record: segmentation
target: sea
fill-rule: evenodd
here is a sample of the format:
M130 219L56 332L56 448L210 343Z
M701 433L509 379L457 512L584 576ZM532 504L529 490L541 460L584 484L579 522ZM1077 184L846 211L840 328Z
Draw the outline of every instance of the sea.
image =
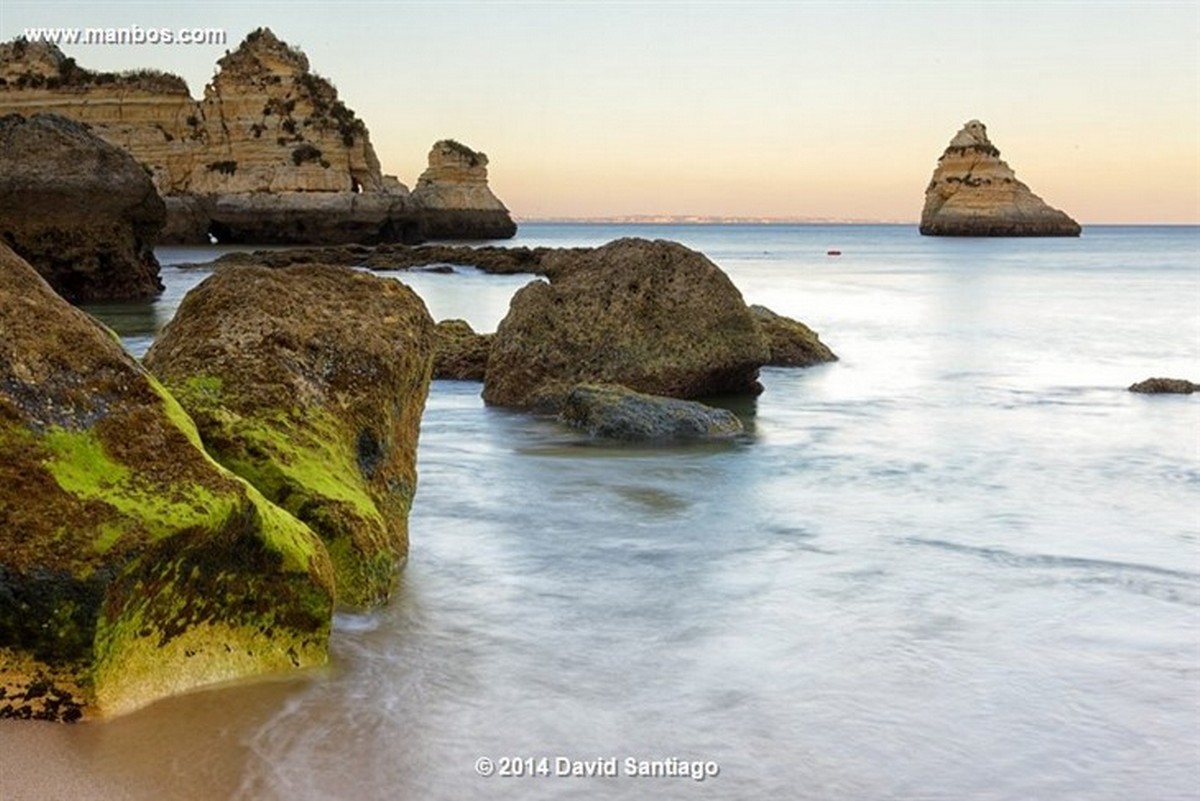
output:
M790 799L828 801L1200 799L1200 395L1141 396L1127 386L1154 375L1200 380L1200 227L1087 226L1079 239L926 238L909 225L654 225L529 223L509 245L592 246L628 236L679 241L706 254L729 275L746 299L808 323L841 360L809 369L765 368L759 398L715 398L742 417L748 434L735 442L653 447L599 443L546 418L487 407L475 382L433 381L420 435L418 492L410 521L411 553L390 606L336 615L328 668L194 692L111 721L70 726L0 722L0 798L11 801L137 800ZM388 273L418 291L435 319L464 318L480 331L494 330L527 276L495 276L457 265L451 273ZM166 292L154 303L89 306L138 355L207 270L177 268L228 248L160 248Z

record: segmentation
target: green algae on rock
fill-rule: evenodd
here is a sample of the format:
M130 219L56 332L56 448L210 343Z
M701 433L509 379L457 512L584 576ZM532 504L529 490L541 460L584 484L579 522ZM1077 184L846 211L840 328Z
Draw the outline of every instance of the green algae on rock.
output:
M199 434L180 406L99 324L58 297L27 263L0 244L0 446L0 717L70 720L119 714L168 695L214 682L325 662L333 598L332 566L324 546L304 524L267 502L255 489L216 463L199 446Z
M416 485L415 459L419 424L428 391L434 348L433 323L421 299L401 283L341 267L310 265L280 269L249 266L221 268L187 295L174 318L144 358L146 366L162 380L196 422L206 450L219 462L254 485L269 499L308 524L324 541L334 564L338 601L359 607L386 601L407 551L407 519Z
M730 393L758 393L758 368L769 360L768 349L742 296L727 276L702 254L673 242L628 238L588 250L564 250L548 253L541 263L550 280L531 283L516 293L493 341L485 377L484 398L490 405L558 410L568 391L578 383L616 383L641 392L684 399Z

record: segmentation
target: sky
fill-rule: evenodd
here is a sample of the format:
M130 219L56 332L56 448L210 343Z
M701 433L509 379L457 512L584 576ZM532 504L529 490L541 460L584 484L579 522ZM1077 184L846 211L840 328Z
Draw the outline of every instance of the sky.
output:
M0 0L0 37L9 41L29 27L220 27L228 32L228 45L91 45L64 48L83 67L106 70L152 67L180 74L198 98L213 74L215 61L259 25L305 51L314 70L333 81L344 101L365 121L385 172L412 187L435 140L451 137L488 154L491 188L519 218L678 215L916 221L937 158L964 122L979 118L1017 176L1042 198L1084 223L1200 223L1200 0L1181 2L618 2L412 2L397 0L210 2L57 2L53 0Z

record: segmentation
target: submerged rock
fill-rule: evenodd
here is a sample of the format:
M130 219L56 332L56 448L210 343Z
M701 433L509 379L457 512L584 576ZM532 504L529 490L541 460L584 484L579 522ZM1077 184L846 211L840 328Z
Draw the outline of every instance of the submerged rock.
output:
M430 238L500 239L514 236L517 229L507 209L491 191L487 182L487 156L453 140L442 140L435 143L428 156L428 167L419 178L412 195L414 203L421 209L425 234Z
M325 548L308 528L216 463L202 449L194 424L176 402L99 324L58 297L27 263L0 247L0 427L0 717L72 720L117 714L204 684L325 662L333 597L333 573Z
M145 170L125 152L92 134L86 125L52 114L37 114L27 118L12 114L0 118L0 238L37 269L58 293L72 302L153 297L162 290L158 263L153 252L154 240L165 221L165 208Z
M1200 390L1200 385L1185 379L1154 377L1134 384L1129 387L1129 391L1138 393L1153 394L1190 394Z
M433 377L439 379L483 381L485 373L493 335L476 333L466 321L458 319L438 321L435 331L435 354L433 370Z
M586 431L596 437L629 441L652 441L712 438L727 438L742 433L743 427L740 421L732 412L707 406L701 403L638 393L620 385L577 385L566 395L559 416L563 422Z
M1049 206L1016 177L1012 169L999 158L1000 152L988 139L985 125L973 119L964 125L941 156L926 192L920 227L920 234L946 236L1078 236L1082 231L1080 225L1063 212Z
M774 366L784 366L805 367L838 360L837 356L820 340L818 334L803 323L780 315L761 305L752 305L750 309L770 351L768 364Z
M684 398L761 391L757 372L770 356L744 298L725 274L703 255L674 242L622 239L596 249L550 252L542 261L550 282L536 281L517 291L495 335L485 376L484 399L491 404L514 407L557 409L570 388L580 383L615 383L646 393Z
M415 459L419 424L428 389L433 353L433 324L422 301L403 284L345 268L315 265L274 270L249 266L220 269L185 296L176 315L145 356L145 364L169 388L195 420L206 448L221 464L250 481L264 495L311 526L327 546L334 563L339 601L354 605L376 604L389 597L398 568L407 556L407 519L416 485Z

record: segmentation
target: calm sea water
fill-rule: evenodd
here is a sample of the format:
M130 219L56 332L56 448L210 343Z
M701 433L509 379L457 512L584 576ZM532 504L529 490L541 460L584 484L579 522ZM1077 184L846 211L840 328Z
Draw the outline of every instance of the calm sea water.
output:
M627 235L675 239L703 251L727 271L748 299L805 321L842 357L838 363L805 370L765 369L762 397L733 404L753 435L734 445L650 449L590 445L551 421L484 407L477 384L434 382L421 434L419 490L411 521L412 552L393 604L375 613L339 615L328 669L173 698L102 726L0 726L0 797L7 799L694 799L1185 799L1200 792L1200 397L1131 395L1126 385L1155 374L1200 379L1200 228L1089 227L1080 239L974 240L922 238L906 226L689 226L525 225L517 244L588 245ZM495 277L464 269L453 275L405 274L437 318L462 317L492 331L526 277ZM201 274L165 268L167 292L156 305L95 308L140 353ZM567 760L617 759L615 778L479 776L479 760L546 759L551 775ZM716 762L720 773L704 780L624 776L626 759ZM215 250L163 249L164 262L194 261Z

